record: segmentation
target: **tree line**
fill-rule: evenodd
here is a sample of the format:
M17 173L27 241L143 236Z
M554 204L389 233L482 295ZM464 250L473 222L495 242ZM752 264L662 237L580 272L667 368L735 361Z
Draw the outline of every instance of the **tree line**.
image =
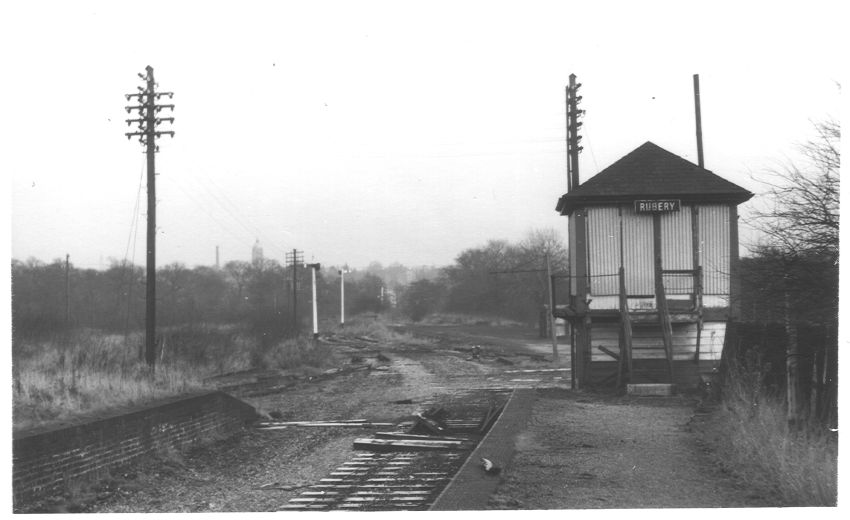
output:
M327 267L317 272L317 299L320 318L339 318L341 296L339 270L344 269L346 316L387 311L396 305L398 313L417 321L428 314L442 312L496 316L534 323L547 299L546 257L550 260L554 272L567 270L567 252L556 230L536 230L517 244L497 239L461 252L453 265L441 268L431 267L408 268L396 263L385 267L375 261L363 270ZM311 293L310 269L301 267L296 270L295 294L293 298L293 268L270 259L259 262L230 261L219 269L208 266L187 267L179 262L157 268L157 325L163 327L232 323L241 323L272 337L292 335L309 325ZM145 269L128 262L114 262L105 270L81 269L59 258L47 263L31 258L25 261L12 260L12 323L14 337L34 337L54 334L70 329L89 328L124 334L144 328L145 306ZM298 303L298 318L293 311L294 298Z
M552 273L566 273L568 269L568 254L560 233L552 229L532 230L523 240L513 243L503 240L490 240L483 245L465 250L456 257L454 264L441 269L436 276L412 282L400 296L400 310L413 321L418 321L432 313L454 313L500 317L527 323L537 323L541 310L548 302L548 288L547 257Z
M188 267L175 263L158 268L156 279L157 307L157 324L162 327L230 323L244 323L276 338L294 334L310 320L311 282L310 269L298 266L293 290L293 268L283 266L273 259L255 263L232 260L219 269L207 266ZM58 258L49 264L32 258L25 261L12 260L12 324L14 337L34 337L55 334L69 329L90 328L124 334L144 328L145 310L145 269L128 262L115 262L105 270L81 269ZM380 312L388 307L389 301L381 298L384 281L372 273L355 273L345 278L345 308L348 315L366 312ZM337 268L325 268L317 273L317 298L321 318L328 318L340 315L340 278ZM297 300L297 315L293 311L293 300Z

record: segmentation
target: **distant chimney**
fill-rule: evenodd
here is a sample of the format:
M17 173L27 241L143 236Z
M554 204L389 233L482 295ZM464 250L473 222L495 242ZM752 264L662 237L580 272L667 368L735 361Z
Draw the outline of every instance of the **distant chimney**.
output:
M255 267L260 267L263 262L263 250L259 243L259 239L257 239L252 249L252 262Z

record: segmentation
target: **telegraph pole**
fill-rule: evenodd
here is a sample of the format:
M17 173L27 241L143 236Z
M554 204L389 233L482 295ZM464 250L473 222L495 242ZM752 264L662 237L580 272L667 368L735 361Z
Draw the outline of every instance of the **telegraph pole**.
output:
M174 96L172 92L156 92L157 85L154 79L154 72L152 66L146 66L146 74L137 74L145 83L145 87L136 87L140 92L124 95L128 102L134 97L138 104L124 107L128 114L137 111L138 118L125 120L129 126L135 122L138 126L138 131L125 133L128 139L137 136L146 149L147 167L147 242L146 268L147 272L146 283L146 309L145 360L152 371L155 367L156 351L156 304L155 300L156 256L155 252L156 236L156 224L155 155L159 148L156 144L156 139L164 135L174 136L174 132L157 130L162 122L173 123L174 117L158 117L162 110L174 110L174 104L161 105L156 103L163 94L170 99Z
M70 290L70 266L69 261L70 255L66 253L65 268L65 318L66 330L70 330L71 320Z
M303 252L296 249L293 249L291 253L286 253L286 259L287 265L292 267L292 288L293 304L292 313L293 325L296 335L299 331L297 305L297 268L299 264L303 263Z
M590 322L588 304L587 256L586 215L584 208L577 208L570 217L569 229L575 245L570 251L571 261L571 269L576 277L571 277L571 292L573 299L573 307L579 316L575 327L571 327L571 376L573 389L580 389L584 383L585 357L590 351ZM568 186L570 191L579 187L579 155L581 151L579 129L583 124L577 120L585 111L577 108L583 97L577 94L581 84L576 82L576 74L569 74L569 85L566 90L567 96L567 164Z
M703 143L702 136L701 111L700 96L699 75L694 73L693 78L694 93L695 105L695 115L696 133L698 157L698 166L704 167Z

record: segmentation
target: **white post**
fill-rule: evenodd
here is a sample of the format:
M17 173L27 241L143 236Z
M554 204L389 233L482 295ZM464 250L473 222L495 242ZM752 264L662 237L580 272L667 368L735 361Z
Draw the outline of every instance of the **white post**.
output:
M311 264L312 292L312 313L313 331L313 335L314 339L318 337L317 314L316 282L316 271L319 264Z
M340 293L341 297L340 318L340 326L344 327L345 320L344 307L344 278L345 270L339 270L340 278Z

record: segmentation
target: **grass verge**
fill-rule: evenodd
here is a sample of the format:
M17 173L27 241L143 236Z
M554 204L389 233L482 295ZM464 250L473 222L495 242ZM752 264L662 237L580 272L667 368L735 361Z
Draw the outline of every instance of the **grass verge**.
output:
M59 423L81 416L119 407L137 405L160 399L212 388L203 382L210 376L253 369L276 370L308 366L325 366L334 363L332 351L303 337L275 342L263 341L230 327L208 326L204 327L176 328L162 331L155 372L151 372L140 356L144 339L140 334L114 335L92 330L78 331L66 338L34 341L21 340L13 341L13 424L15 430L23 430L41 425Z
M836 506L837 500L837 433L814 423L792 428L787 423L783 396L771 395L763 392L761 367L732 363L722 383L723 404L703 426L702 431L714 447L718 463L723 469L737 475L757 492L775 497L785 506Z

